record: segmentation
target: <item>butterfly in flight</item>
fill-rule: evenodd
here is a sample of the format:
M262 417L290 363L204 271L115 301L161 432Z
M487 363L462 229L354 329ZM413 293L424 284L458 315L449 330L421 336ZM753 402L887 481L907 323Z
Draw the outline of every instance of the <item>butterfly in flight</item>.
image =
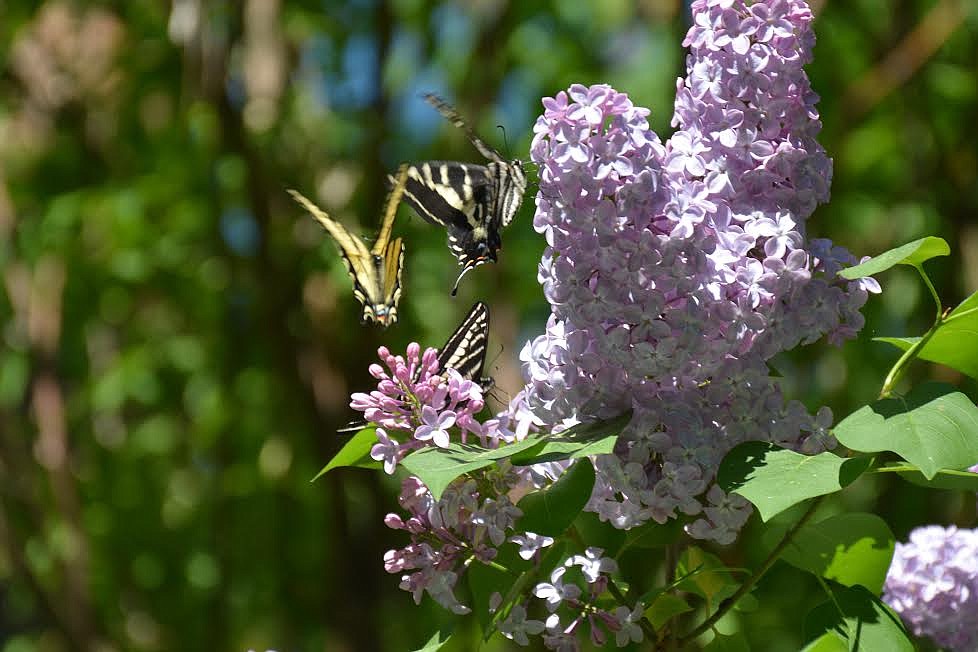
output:
M393 186L386 200L380 233L369 251L364 243L313 203L295 190L288 190L292 197L312 215L326 230L338 247L352 281L354 297L363 305L361 322L375 322L386 328L397 321L397 306L401 293L401 282L404 254L404 248L401 238L390 239L397 208L403 196L407 174L407 166L402 164L393 180Z
M488 345L489 310L485 303L477 302L450 336L438 352L439 373L444 374L446 369L454 369L464 378L476 382L486 393L494 384L493 378L482 376ZM336 432L354 432L367 427L367 420L356 420L341 428ZM419 369L414 378L415 382L421 374Z
M527 183L522 160L508 161L479 138L452 106L436 95L426 94L423 98L454 125L463 130L473 145L488 161L484 166L453 161L429 161L409 166L404 195L405 201L426 221L447 228L449 247L462 267L453 287L452 295L456 295L460 279L474 267L497 259L497 252L501 247L500 229L509 225L522 203Z

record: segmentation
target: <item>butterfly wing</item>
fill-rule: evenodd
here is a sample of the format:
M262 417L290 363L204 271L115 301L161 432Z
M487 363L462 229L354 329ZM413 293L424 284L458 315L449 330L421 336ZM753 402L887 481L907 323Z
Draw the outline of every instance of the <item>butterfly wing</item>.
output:
M463 131L473 145L487 160L497 162L504 163L505 161L497 151L485 143L476 135L474 131L461 116L453 106L437 95L430 93L426 93L422 97L445 118L455 126Z
M391 188L385 201L384 210L380 231L371 251L373 255L378 256L383 255L387 249L399 205L403 197L408 174L409 165L401 165L395 175L388 175Z
M419 216L431 223L445 227L447 232L449 248L462 266L463 274L477 265L496 259L496 252L500 245L498 229L491 229L489 224L494 203L493 179L489 178L489 169L485 166L445 161L429 161L408 167L403 198ZM388 179L392 184L397 181L392 177Z
M521 206L527 184L525 172L521 161L515 160L510 163L489 163L487 167L493 191L493 205L490 215L491 228L495 227L496 231L509 225Z
M489 309L483 302L477 302L438 352L439 370L454 369L465 378L474 380L485 386L487 380L482 377L488 345Z
M325 229L339 249L341 256L353 283L353 292L355 297L363 306L362 321L376 321L384 326L388 326L396 321L396 306L386 303L385 292L380 280L385 278L384 257L372 254L363 243L338 222L330 218L328 214L295 190L288 190L292 197L316 219ZM391 293L395 304L399 294L400 275L398 272L396 292Z
M404 262L404 247L401 238L397 238L389 244L384 255L380 260L383 267L382 273L378 276L383 279L381 286L383 301L381 305L385 308L384 315L375 312L377 321L386 326L395 322L397 318L397 307L401 294L402 275Z

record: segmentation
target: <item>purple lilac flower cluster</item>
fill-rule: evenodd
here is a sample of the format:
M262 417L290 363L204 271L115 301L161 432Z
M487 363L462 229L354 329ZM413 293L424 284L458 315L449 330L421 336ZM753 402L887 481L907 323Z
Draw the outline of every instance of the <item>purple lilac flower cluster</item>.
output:
M410 572L403 575L400 588L411 592L417 604L426 592L441 605L457 614L467 614L471 610L456 599L454 589L462 568L473 559L486 563L495 558L497 548L506 541L506 531L511 530L522 512L511 503L505 494L483 499L474 480L457 483L446 489L440 500L435 501L425 485L412 475L403 481L399 503L409 514L407 520L391 512L384 521L389 528L407 531L412 537L412 543L401 549L388 551L384 557L385 569L390 573Z
M418 343L410 343L405 357L394 355L385 347L378 348L378 356L387 366L387 372L380 364L372 364L368 371L378 382L377 389L367 393L358 392L352 395L350 404L353 409L363 412L366 420L377 425L378 442L371 451L372 458L383 463L387 474L393 474L397 464L409 452L428 445L448 447L450 429L457 426L460 442L466 442L469 435L476 435L485 446L492 435L492 429L483 427L474 417L485 407L481 387L471 380L463 378L453 369L442 370L438 369L437 350L429 347L422 355ZM398 431L412 433L403 442L391 437L391 433Z
M928 526L913 530L907 543L898 543L886 581L883 599L897 612L915 635L929 637L938 645L953 652L963 652L978 649L978 627L974 624L978 618L978 530L960 530L955 527Z
M802 67L812 56L811 12L801 0L699 0L693 3L694 23L684 42L690 48L686 79L679 79L673 124L679 129L665 144L648 128L648 112L606 85L572 87L544 101L545 112L535 124L531 154L541 176L534 225L548 243L537 274L553 310L546 331L521 352L527 386L515 399L509 414L529 415L546 428L634 409L635 415L615 454L598 459L599 480L589 508L623 529L652 519L662 522L681 513L700 516L688 529L696 537L731 543L750 513L747 502L710 487L721 457L740 441L760 439L812 453L832 447L830 411L825 407L814 417L797 401L786 402L765 362L774 354L825 336L835 343L852 336L864 325L859 310L876 283L843 281L835 272L857 259L828 241L805 239L805 221L828 195L832 164L814 138L820 128L814 95Z
M384 519L387 527L408 532L412 542L403 548L389 551L384 556L385 569L391 573L403 573L399 587L410 592L418 603L425 592L444 607L460 615L471 610L456 599L454 589L464 567L472 560L491 562L522 513L507 496L507 488L518 483L511 469L505 466L487 476L481 486L471 479L457 481L445 490L437 502L420 479L410 476L403 480L399 503L408 513L407 518L391 513ZM484 447L495 448L514 437L495 418L479 423L475 417L485 406L480 384L464 378L454 369L439 370L437 349L429 348L422 353L419 344L411 343L404 357L392 354L386 347L380 347L377 354L388 370L377 364L370 365L369 372L378 382L377 389L368 393L355 393L351 398L351 407L364 413L366 420L376 425L378 442L371 448L371 458L383 462L386 473L392 474L403 457L412 451L428 446L448 447L452 440L464 442L474 435ZM523 551L540 544L540 537L527 533L516 541ZM487 487L492 495L482 496Z

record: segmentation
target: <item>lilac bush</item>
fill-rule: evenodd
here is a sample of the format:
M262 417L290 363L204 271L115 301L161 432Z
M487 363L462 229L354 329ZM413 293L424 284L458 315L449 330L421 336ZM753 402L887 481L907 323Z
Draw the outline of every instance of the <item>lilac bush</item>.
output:
M388 370L372 365L377 390L354 395L351 405L379 427L372 455L392 474L405 455L420 448L474 440L490 449L523 440L532 433L557 433L575 424L633 413L613 452L593 459L597 480L586 508L621 530L684 516L690 536L731 544L751 513L749 502L716 486L716 469L726 453L741 442L760 439L812 455L834 447L831 410L822 408L812 415L800 402L786 399L766 363L778 353L824 338L835 344L852 337L864 325L859 309L878 287L873 280L845 281L836 272L858 261L844 249L806 237L805 223L818 205L828 200L833 165L815 139L820 129L815 97L803 69L814 43L811 11L802 0L699 0L693 3L694 24L687 36L687 76L678 80L673 125L678 129L665 143L649 129L648 112L608 85L574 86L543 101L544 111L535 124L531 155L541 178L533 225L548 243L537 274L552 311L545 330L519 353L526 384L501 414L481 422L476 417L484 405L481 388L452 370L438 370L437 351L412 344L403 358L379 349ZM458 478L437 501L417 477L404 480L400 502L408 516L387 515L388 526L408 532L412 543L385 556L387 571L402 574L401 586L419 601L424 593L458 614L470 611L455 595L456 584L471 562L492 562L503 544L516 543L524 560L536 559L555 540L521 528L519 496L553 482L571 463L566 461L520 468L506 462L476 477ZM613 638L618 646L643 640L642 604L597 604L617 566L596 547L569 555L499 620L498 630L520 644L539 634L550 649L575 649L584 632L598 645ZM528 616L534 608L550 613L544 622Z
M978 618L978 530L961 530L953 526L947 527L935 526L920 527L911 533L908 543L897 543L893 562L886 580L884 599L901 617L915 635L929 637L940 646L954 652L964 652L978 649L978 628L975 623Z

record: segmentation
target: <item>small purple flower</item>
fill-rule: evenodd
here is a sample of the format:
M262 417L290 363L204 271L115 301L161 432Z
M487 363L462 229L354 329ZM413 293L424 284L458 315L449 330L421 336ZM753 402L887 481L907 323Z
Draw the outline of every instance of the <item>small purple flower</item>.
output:
M551 574L549 583L544 582L536 584L533 593L536 597L545 600L549 611L553 612L566 600L577 600L581 594L581 589L577 586L573 584L563 584L563 576L568 568L562 566L554 569Z
M529 644L528 634L534 636L542 633L545 627L542 621L527 619L527 615L526 608L522 605L515 605L510 611L506 619L498 624L498 629L501 634L520 645L525 646Z
M399 459L399 443L395 440L391 439L383 428L377 427L376 434L379 442L372 447L370 454L371 458L377 461L382 461L384 465L384 469L387 474L393 474Z
M555 540L551 537L530 532L526 532L522 534L512 536L509 540L520 547L519 556L525 560L529 560L540 550L553 544Z
M603 549L595 547L588 547L583 555L574 555L565 562L565 567L580 566L585 577L589 583L596 583L601 574L608 574L617 572L618 568L617 563L612 558L602 557Z
M414 438L424 442L431 441L438 447L447 448L450 442L450 434L447 430L455 425L456 414L450 410L440 413L433 406L427 405L422 408L421 420L423 425L419 426L414 433Z
M637 603L634 609L630 609L625 606L619 606L613 612L617 627L616 638L616 646L623 647L632 642L641 643L644 639L644 633L638 623L643 617L645 608L641 603Z

